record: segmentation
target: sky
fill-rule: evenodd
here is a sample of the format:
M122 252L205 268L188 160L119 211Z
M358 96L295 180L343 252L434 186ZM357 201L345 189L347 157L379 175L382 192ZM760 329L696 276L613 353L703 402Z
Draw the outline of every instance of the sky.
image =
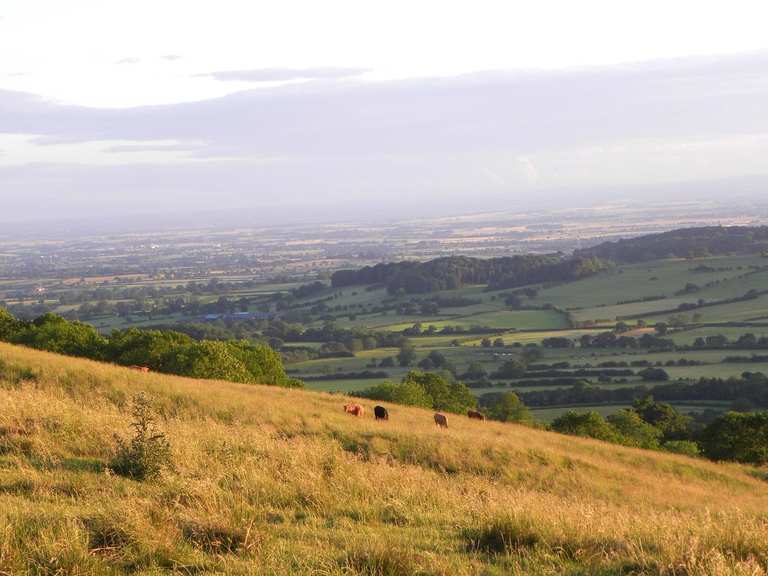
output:
M395 215L404 212L477 211L583 198L670 196L670 185L682 182L679 194L696 194L696 182L710 195L761 194L768 179L768 5L762 0L701 1L438 1L216 1L0 0L0 222L230 211L259 217Z

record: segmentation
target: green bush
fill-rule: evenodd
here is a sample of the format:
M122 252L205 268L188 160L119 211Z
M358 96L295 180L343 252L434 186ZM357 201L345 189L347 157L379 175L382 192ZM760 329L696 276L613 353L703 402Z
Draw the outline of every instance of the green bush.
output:
M702 433L702 444L705 454L710 458L716 460L734 460L745 463L760 465L768 463L768 411L764 412L744 413L729 412L713 421Z
M662 435L661 430L643 420L636 411L629 410L622 410L617 413L610 415L606 418L607 422L613 427L620 436L619 442L625 445L649 449L659 449L659 440Z
M361 396L369 399L387 401L400 404L418 406L456 413L463 413L468 409L476 407L477 401L475 397L463 383L455 381L450 381L440 374L413 370L409 372L403 379L400 384L384 383L360 392Z
M515 393L511 392L507 392L500 395L497 401L489 407L488 414L491 419L498 420L504 422L520 422L529 423L533 421L532 415L528 409Z
M152 480L158 478L163 471L172 467L171 447L166 435L157 427L154 414L149 400L142 393L133 398L132 415L133 419L131 426L134 432L133 438L128 444L121 437L116 437L117 449L109 467L114 473L139 481Z
M600 440L617 443L620 442L620 436L614 427L605 420L599 413L592 411L584 413L578 413L574 411L568 411L563 415L554 420L550 426L553 431L565 434L595 438Z
M661 448L665 451L688 456L695 457L700 455L701 451L697 443L692 441L680 440L671 440L673 441L668 441L662 444Z

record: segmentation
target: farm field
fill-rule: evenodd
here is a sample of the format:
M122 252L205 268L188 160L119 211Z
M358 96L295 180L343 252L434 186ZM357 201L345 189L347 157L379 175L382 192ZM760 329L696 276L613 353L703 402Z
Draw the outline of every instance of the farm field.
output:
M550 423L557 418L570 411L578 413L592 412L596 412L605 417L623 410L631 408L631 404L607 404L565 406L561 406L542 408L532 408L531 411L539 422ZM671 404L681 413L686 414L697 412L701 412L708 409L721 410L727 408L727 404L713 402L707 403L679 403L675 402Z
M768 372L768 362L724 362L725 357L763 355L762 348L736 349L729 345L713 350L690 349L698 339L724 335L732 345L746 333L768 338L768 295L677 313L678 305L742 297L749 290L768 290L768 260L760 255L734 255L663 259L634 264L620 264L579 280L543 282L492 291L486 284L468 284L459 289L408 293L378 284L332 287L329 280L334 270L351 266L351 260L328 258L324 269L318 259L317 239L292 239L280 249L269 275L259 271L258 264L267 252L259 252L250 259L233 246L225 250L182 236L179 246L205 253L211 264L205 270L195 265L197 254L169 250L160 254L153 272L141 271L129 257L124 266L134 271L106 273L116 247L94 248L103 273L79 276L71 271L93 259L69 254L68 273L47 273L35 278L0 278L3 303L15 309L21 301L31 317L48 309L94 324L104 335L129 328L174 328L198 338L264 341L282 351L291 376L306 380L306 388L327 391L359 392L384 381L400 382L411 370L435 371L466 383L482 403L484 395L502 391L530 392L577 385L592 389L615 390L628 386L657 386L660 382L644 380L641 371L652 366L666 372L662 382L693 382L700 378L740 378L745 372ZM581 346L581 338L610 334L616 329L615 338L659 338L674 350L667 351L639 346ZM521 386L502 372L505 366L521 361L540 370L529 370L524 379L542 381L533 386ZM396 359L405 344L414 350L404 366ZM381 258L355 260L355 265L379 263ZM223 246L237 238L236 234L225 239L215 236ZM358 378L361 372L376 373L374 378ZM309 337L295 337L305 330L314 331Z
M416 322L422 323L424 330L432 326L439 330L448 326L454 326L468 329L474 327L481 327L502 330L524 330L537 329L544 330L564 328L568 327L567 321L563 314L554 310L507 310L499 309L492 312L485 311L475 314L448 317L443 320L436 320L414 318L413 321L381 326L387 330L396 331L401 331L412 326Z

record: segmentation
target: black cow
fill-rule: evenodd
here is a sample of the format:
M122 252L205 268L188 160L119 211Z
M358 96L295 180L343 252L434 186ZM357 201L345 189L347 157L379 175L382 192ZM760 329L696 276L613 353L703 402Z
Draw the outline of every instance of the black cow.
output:
M376 420L388 420L389 418L387 409L382 406L378 405L374 407L374 414Z

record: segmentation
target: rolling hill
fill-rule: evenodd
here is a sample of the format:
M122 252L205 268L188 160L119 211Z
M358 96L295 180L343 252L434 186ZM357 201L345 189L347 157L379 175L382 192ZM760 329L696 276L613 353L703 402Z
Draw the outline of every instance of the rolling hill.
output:
M601 243L593 247L576 251L576 256L583 258L599 258L611 260L620 263L636 263L668 258L684 258L714 255L741 254L758 254L768 249L768 227L764 226L711 226L677 229L665 232Z
M150 374L0 343L0 574L303 574L338 575L667 574L671 575L764 574L768 571L768 474L763 470L617 446L509 424L473 421L449 415L449 430L437 430L428 411L392 405L390 422L374 422L369 403L365 419L343 414L344 397L289 389ZM116 445L115 435L129 436L131 398L140 391L149 397L171 446L173 467L158 480L141 482L118 476L107 468Z

